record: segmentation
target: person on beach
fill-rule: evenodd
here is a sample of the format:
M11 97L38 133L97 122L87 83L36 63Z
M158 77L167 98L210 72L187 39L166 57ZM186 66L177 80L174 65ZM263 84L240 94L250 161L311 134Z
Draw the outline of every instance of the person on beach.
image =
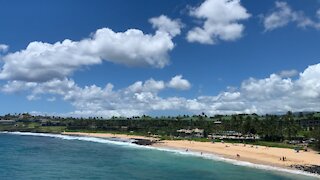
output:
M240 155L239 154L235 155L238 157L236 158L240 158Z

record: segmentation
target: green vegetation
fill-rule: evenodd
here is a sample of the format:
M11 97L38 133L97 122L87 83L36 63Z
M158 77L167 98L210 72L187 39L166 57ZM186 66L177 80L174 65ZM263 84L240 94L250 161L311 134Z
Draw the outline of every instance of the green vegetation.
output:
M320 127L317 128L317 129L312 132L313 136L317 141L315 144L315 148L318 150L320 150Z
M298 147L298 146L285 143L281 142L276 142L260 141L256 141L251 143L254 145L257 145L271 147L286 148L294 149Z
M289 112L283 115L266 115L260 116L256 114L219 115L211 116L207 116L204 112L200 115L193 115L153 117L144 115L127 118L121 117L113 117L109 119L103 119L102 117L78 118L48 117L50 116L33 116L29 114L19 114L0 116L0 119L9 121L0 122L0 131L19 131L42 132L59 133L64 131L99 132L115 133L150 136L148 135L155 135L160 137L164 140L166 139L202 141L212 141L206 137L209 135L232 131L246 135L257 135L261 138L259 141L253 140L246 140L245 143L275 147L295 148L297 146L286 143L292 140L299 141L313 139L310 144L314 147L320 149L320 113L293 113ZM196 129L194 128L203 129L203 138L190 136L186 138L181 136L177 130L182 129Z

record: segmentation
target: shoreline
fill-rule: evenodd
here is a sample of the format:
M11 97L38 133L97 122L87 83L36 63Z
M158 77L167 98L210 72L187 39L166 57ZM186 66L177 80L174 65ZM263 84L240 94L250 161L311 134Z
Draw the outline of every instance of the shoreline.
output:
M297 163L294 161L289 161L290 163L281 164L279 159L278 163L274 163L274 159L270 160L269 158L262 160L257 157L257 153L250 152L246 155L242 153L240 154L240 158L230 154L230 150L235 151L240 144L224 143L198 142L194 141L180 140L165 140L161 141L157 138L133 135L120 134L102 133L93 133L71 132L62 132L59 134L43 133L39 133L42 136L52 137L56 137L63 138L59 136L88 137L104 139L111 141L113 137L114 138L125 140L129 144L135 144L138 146L159 150L195 156L213 160L220 161L237 165L260 169L275 171L288 172L288 173L304 175L320 178L319 163L320 165L320 154L313 151L311 152L304 152L304 154L311 154L315 159L309 163ZM256 150L255 145L252 149L251 145L246 145L244 148L251 150L261 151L265 147L267 152L270 148L277 151L277 152L285 150L286 151L293 151L292 149L280 148L273 148L271 147L259 146ZM152 145L148 145L146 146L135 143L131 141L136 139L146 139L154 142ZM28 133L34 135L38 134L38 133L24 132L10 132L13 133L20 133L24 135L23 133ZM311 167L312 162L317 162L312 165L316 165L316 167ZM259 152L258 154L263 154L263 152ZM9 131L4 133L10 133ZM308 157L307 160L311 160ZM304 156L300 158L305 158Z
M207 155L219 156L226 159L230 159L234 161L238 161L251 163L259 165L283 168L283 169L300 171L312 174L320 175L319 173L311 173L301 168L295 168L298 167L308 167L314 165L320 167L320 155L315 151L309 151L307 152L301 151L297 153L292 149L272 147L260 146L246 145L238 143L224 143L218 142L214 143L210 142L202 142L183 140L165 140L161 141L157 138L142 136L120 134L100 133L92 133L70 132L63 132L62 135L81 136L93 137L100 138L115 138L131 140L134 139L146 139L154 142L150 147L172 150L177 150L183 152L190 152L197 153L201 156L202 154ZM283 156L287 159L284 161L279 159ZM240 157L236 157L238 153Z
M215 153L208 151L199 151L198 149L188 148L187 147L188 151L185 150L187 149L181 148L177 148L173 146L163 145L156 143L158 144L152 145L152 147L169 149L174 150L176 150L184 152L191 152L199 154L201 156L202 154L207 155L212 155L217 156L228 159L237 161L253 163L254 164L270 166L274 167L278 167L288 169L294 169L288 166L271 163L257 160L253 158L248 158L244 157L238 158L235 156L228 155L221 153Z
M64 135L77 136L86 136L90 137L105 138L114 138L130 140L131 139L144 139L152 141L157 141L160 139L158 138L150 137L135 135L122 134L106 133L94 133L76 132L61 132L60 134Z
M307 152L301 151L297 153L292 149L272 147L260 146L236 143L224 143L218 142L214 143L208 142L201 142L182 140L177 141L175 140L166 140L155 144L152 146L159 147L165 147L183 150L187 151L191 150L191 151L207 153L221 156L227 158L261 164L282 167L289 167L293 165L302 165L304 166L309 165L313 165L320 166L320 155L315 151L309 151ZM286 157L285 161L279 159L282 157ZM238 153L239 157L236 157Z

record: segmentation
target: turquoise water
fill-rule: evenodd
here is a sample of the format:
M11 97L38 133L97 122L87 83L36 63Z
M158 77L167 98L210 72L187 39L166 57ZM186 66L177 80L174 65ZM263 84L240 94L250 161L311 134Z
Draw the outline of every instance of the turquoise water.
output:
M172 179L176 180L181 179L212 179L216 180L221 179L241 179L245 180L256 179L262 180L273 179L316 179L312 177L284 172L270 171L235 165L229 163L188 155L184 155L177 153L161 151L153 149L141 148L125 143L115 143L105 140L100 140L96 138L86 138L81 140L67 136L47 137L35 136L16 134L0 134L0 179L86 179Z

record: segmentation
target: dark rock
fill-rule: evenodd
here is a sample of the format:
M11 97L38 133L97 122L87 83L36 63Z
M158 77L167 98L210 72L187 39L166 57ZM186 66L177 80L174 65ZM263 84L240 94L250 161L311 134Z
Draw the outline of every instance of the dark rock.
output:
M291 165L290 167L303 171L305 171L310 173L319 174L320 176L320 166L314 165Z
M135 144L142 145L151 145L156 142L153 141L148 139L134 139L133 143Z

